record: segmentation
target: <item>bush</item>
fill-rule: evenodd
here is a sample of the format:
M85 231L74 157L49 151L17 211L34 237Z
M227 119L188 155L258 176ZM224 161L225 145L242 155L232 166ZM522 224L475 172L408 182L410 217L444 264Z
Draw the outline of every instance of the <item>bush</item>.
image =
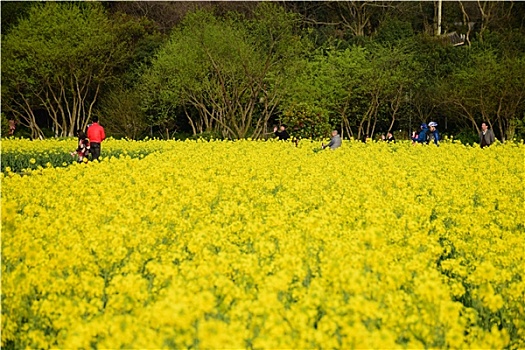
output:
M291 132L292 136L299 138L307 138L316 139L326 137L326 135L330 133L331 129L329 122L328 112L321 108L304 103L298 103L290 106L282 115L281 122L286 125Z

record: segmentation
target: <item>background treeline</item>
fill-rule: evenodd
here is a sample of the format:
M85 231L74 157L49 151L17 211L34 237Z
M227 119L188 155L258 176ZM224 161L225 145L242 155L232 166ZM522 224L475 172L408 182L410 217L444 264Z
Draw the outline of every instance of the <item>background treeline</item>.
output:
M35 138L73 136L75 129L84 129L92 115L98 115L108 134L117 137L184 137L257 138L270 136L274 124L286 123L293 135L300 137L324 137L331 128L337 128L347 137L361 138L392 130L405 137L422 122L438 121L440 132L474 142L482 120L488 122L500 140L525 138L525 2L453 1L440 3L407 1L311 2L2 2L2 135L8 119L18 120L17 135Z

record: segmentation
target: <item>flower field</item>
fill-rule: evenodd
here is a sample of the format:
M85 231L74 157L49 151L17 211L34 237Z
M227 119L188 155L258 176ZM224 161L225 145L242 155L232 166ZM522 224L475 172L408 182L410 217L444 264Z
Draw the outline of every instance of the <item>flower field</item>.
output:
M2 348L13 348L503 348L525 348L525 267L524 144L506 143L482 149L449 142L437 147L399 144L345 142L338 151L313 152L318 144L302 140L297 148L291 142L245 141L162 141L103 143L101 161L63 167L61 163L38 167L27 175L5 170L2 174L2 276ZM18 152L39 162L42 154L73 150L67 141L34 142L15 140L2 142L2 152ZM110 155L115 143L122 151L118 157Z
M74 163L76 159L69 154L78 148L77 140L73 138L59 140L51 139L33 141L26 139L8 139L2 140L2 151L1 172L11 171L12 172L26 173L48 167L66 167ZM128 156L141 158L151 153L164 151L172 147L173 143L156 140L139 141L127 140L116 140L110 138L103 143L105 157L113 157Z

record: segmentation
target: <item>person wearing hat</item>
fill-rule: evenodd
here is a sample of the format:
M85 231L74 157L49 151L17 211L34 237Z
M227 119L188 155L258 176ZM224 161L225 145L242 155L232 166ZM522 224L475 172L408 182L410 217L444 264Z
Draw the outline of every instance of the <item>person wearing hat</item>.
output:
M437 127L438 124L437 123L432 121L428 125L430 129L429 134L429 141L431 141L433 140L436 145L439 145L439 133L436 127Z
M427 141L428 127L426 123L422 123L420 126L420 131L416 138L414 133L412 139L413 143L419 143L423 144L428 142Z

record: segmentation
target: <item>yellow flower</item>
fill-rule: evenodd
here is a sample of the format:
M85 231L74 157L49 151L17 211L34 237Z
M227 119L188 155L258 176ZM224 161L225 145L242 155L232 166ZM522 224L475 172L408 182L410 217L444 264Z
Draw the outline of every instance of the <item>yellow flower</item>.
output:
M312 152L319 144L302 139L298 148L285 143L254 141L126 141L110 139L104 142L105 161L85 166L56 167L2 177L2 344L15 343L20 347L180 348L199 347L322 348L424 348L524 348L525 315L523 273L524 222L522 161L525 145L497 144L488 151L451 142L435 147L412 147L409 142L396 144L347 142L340 152ZM52 140L30 143L23 140L5 140L6 150L23 149L31 155L70 151L74 143ZM411 167L422 159L433 159L433 166ZM125 148L120 157L113 156Z

